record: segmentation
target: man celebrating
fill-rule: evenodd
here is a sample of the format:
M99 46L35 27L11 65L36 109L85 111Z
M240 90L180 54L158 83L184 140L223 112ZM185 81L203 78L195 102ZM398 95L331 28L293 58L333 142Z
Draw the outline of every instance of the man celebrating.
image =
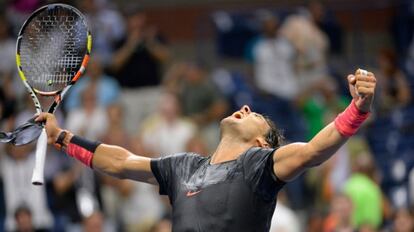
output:
M133 154L120 147L89 141L59 128L52 114L43 113L35 120L45 121L49 143L65 150L68 155L72 156L92 168L110 175L154 184L158 183L160 187L160 194L167 194L173 207L173 231L268 231L276 203L277 193L285 184L307 169L318 165L325 161L355 133L363 122L368 117L375 90L376 80L372 73L360 69L353 75L349 75L348 80L353 100L348 108L307 143L292 143L281 147L278 131L271 121L259 114L252 112L248 106L244 106L238 111L221 121L221 140L215 152L209 158L190 153L177 154L156 159L152 159Z

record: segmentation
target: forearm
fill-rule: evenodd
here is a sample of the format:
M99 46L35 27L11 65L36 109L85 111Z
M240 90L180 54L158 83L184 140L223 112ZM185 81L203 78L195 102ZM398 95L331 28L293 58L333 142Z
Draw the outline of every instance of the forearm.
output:
M307 161L306 166L310 167L318 165L329 159L348 139L348 137L341 135L335 126L333 121L325 127L306 144L304 150L306 151L304 154Z
M67 154L71 156L97 171L122 179L127 178L149 183L152 176L150 164L150 158L135 155L122 147L105 144L99 144L93 149L94 143L86 140L84 143L77 142L82 139L77 137L75 138L73 134L68 132L63 141L63 146Z
M322 130L307 144L306 151L310 154L311 158L309 161L309 165L312 166L317 165L325 161L339 149L347 140L350 136L354 135L362 124L369 116L369 112L365 111L367 107L364 107L364 111L360 109L356 106L356 102L352 101L345 111L337 116L334 122L333 122L327 126Z
M339 114L335 121L331 123L319 132L312 140L307 143L293 143L282 147L275 152L274 157L275 166L274 167L275 174L281 179L285 181L290 181L308 168L319 165L330 158L347 140L351 136L356 133L358 129L369 114L362 112L356 108L356 106L353 102L343 113Z
M149 42L147 45L147 47L149 51L157 60L161 62L165 62L168 60L169 56L169 52L168 48L164 45L160 44L157 42Z
M110 65L110 69L115 72L117 72L124 66L127 61L132 55L134 52L137 45L127 43L116 52L115 53L112 59L112 63Z

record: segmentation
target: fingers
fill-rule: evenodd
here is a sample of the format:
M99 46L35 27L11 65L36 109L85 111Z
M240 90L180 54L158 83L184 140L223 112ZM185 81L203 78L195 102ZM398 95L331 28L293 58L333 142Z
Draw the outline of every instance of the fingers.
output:
M368 72L364 70L358 69L356 72L354 85L357 93L361 96L372 96L374 93L375 88L376 84L376 79L373 73L372 72Z
M52 116L53 118L53 115L49 113L41 112L43 113L37 114L36 113L37 117L35 119L36 122L46 121L48 119Z
M376 83L376 79L374 75L356 75L356 81L369 82Z
M361 87L371 88L375 88L375 83L371 82L359 81L357 81L355 85L356 90L357 89Z
M347 78L349 83L349 84L354 85L356 83L356 79L354 75L350 74L350 76L349 74Z
M374 94L374 88L372 87L363 87L361 86L357 88L358 93L362 96L370 96Z

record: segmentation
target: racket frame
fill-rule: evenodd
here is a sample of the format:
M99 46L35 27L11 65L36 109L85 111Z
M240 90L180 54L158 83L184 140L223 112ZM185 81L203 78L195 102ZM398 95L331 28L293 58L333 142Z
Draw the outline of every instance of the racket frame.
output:
M54 101L50 106L47 112L53 114L70 88L70 87L74 85L77 81L85 72L90 56L92 45L92 37L87 22L86 18L79 10L72 6L65 4L56 3L58 4L52 4L46 5L34 11L24 23L19 32L16 44L16 62L20 78L32 98L37 114L43 113L43 109L37 96L37 95L49 97L54 97ZM60 7L67 8L73 11L81 17L87 29L86 31L87 35L86 47L86 51L79 69L69 83L64 88L60 90L47 92L38 90L32 87L27 80L21 64L20 51L20 47L26 26L30 23L32 19L45 9L49 10L56 7ZM43 185L44 179L44 166L46 154L47 138L46 131L43 124L43 129L36 146L36 159L32 179L32 184L37 185Z

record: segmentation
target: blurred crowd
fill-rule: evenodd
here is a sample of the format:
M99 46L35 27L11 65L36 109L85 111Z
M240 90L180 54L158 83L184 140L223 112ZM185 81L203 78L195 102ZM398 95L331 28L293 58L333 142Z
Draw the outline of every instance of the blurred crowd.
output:
M157 157L187 151L207 156L213 152L219 140L219 128L221 119L244 104L250 105L254 111L267 115L283 130L286 142L309 140L349 104L351 98L347 89L346 76L361 65L353 63L339 69L344 52L342 38L343 30L333 14L320 1L310 1L308 5L287 13L261 9L252 9L246 17L221 11L213 13L211 19L215 28L219 58L234 57L245 67L244 71L231 69L222 64L214 65L204 60L178 60L170 47L173 46L157 27L148 23L145 9L133 4L120 7L114 2L102 0L68 1L79 8L87 17L93 36L93 53L86 73L70 91L56 115L62 127L89 139L122 146L139 155ZM414 42L403 48L385 47L377 51L374 61L364 68L375 73L378 83L372 116L359 133L340 149L329 161L288 184L279 195L271 232L354 232L389 231L414 232L414 105L412 99L414 68ZM41 187L31 185L30 181L34 163L34 144L16 147L6 144L0 146L0 231L116 231L161 232L171 231L171 209L168 198L159 195L157 187L127 180L119 180L93 171L51 147L48 151L45 174L47 183ZM17 32L28 15L40 6L51 1L33 0L6 1L0 14L0 131L10 131L34 116L34 107L18 77L15 62L15 42ZM241 37L229 40L232 30L247 17L251 31L242 44L234 42Z

